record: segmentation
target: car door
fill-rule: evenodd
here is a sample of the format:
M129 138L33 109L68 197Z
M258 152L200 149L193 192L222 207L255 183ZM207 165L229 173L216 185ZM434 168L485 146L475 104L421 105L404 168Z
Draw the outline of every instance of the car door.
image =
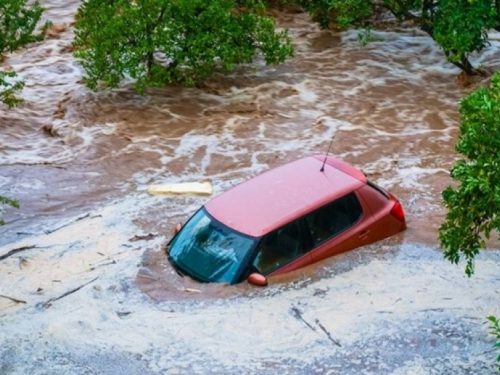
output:
M258 247L256 255L252 263L251 268L264 275L273 275L285 273L306 266L312 262L309 252L311 248L311 242L304 224L304 219L298 219L266 235L261 241Z
M370 227L373 223L373 219L370 211L364 202L356 192L352 192L323 206L307 215L306 219L313 241L313 249L311 252L311 258L314 263L331 256L362 246L371 242L371 234Z

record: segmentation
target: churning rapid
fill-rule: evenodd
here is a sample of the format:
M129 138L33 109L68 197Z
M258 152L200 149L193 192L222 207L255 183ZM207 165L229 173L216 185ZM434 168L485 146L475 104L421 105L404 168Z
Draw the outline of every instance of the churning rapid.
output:
M279 67L241 66L231 73L219 72L202 88L154 88L142 96L135 93L131 81L114 91L89 92L80 82L84 72L72 55L73 18L80 1L45 0L45 17L55 23L47 40L10 56L1 63L2 68L13 67L26 82L24 106L14 109L0 108L0 194L19 199L21 210L7 210L3 215L8 224L0 229L0 374L187 373L353 373L429 374L490 373L494 370L492 342L483 323L486 315L499 314L498 251L487 252L476 261L477 275L467 280L461 267L448 264L437 249L437 229L443 217L440 193L450 182L448 171L457 157L454 151L458 126L457 103L469 90L457 84L457 73L430 38L414 29L373 32L379 41L361 47L355 31L335 33L320 30L305 14L279 13L279 27L289 27L297 55ZM211 180L216 194L273 166L313 153L324 153L334 136L332 153L362 169L371 179L395 193L406 207L409 230L399 236L328 260L278 279L264 290L249 286L202 285L173 272L162 250L176 224L191 215L207 198L196 197L152 197L145 192L150 183ZM499 62L500 35L494 34L491 47L475 61L491 67Z

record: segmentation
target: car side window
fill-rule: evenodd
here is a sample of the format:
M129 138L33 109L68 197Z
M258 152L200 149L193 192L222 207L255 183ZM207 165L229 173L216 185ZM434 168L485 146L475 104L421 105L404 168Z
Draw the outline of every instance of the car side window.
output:
M343 232L356 223L362 217L362 208L355 193L351 193L343 197L325 205L306 216L307 221L314 241L314 246L318 246L325 241Z
M270 233L263 238L260 245L255 259L252 265L262 274L267 274L301 256L304 252L304 244L303 227L299 220L291 223Z

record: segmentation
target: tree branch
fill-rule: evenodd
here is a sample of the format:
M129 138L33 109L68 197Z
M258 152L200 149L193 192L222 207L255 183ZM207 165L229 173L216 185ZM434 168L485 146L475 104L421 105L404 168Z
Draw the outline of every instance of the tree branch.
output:
M0 297L11 300L12 301L19 304L19 303L26 304L27 302L23 300L18 299L8 296L4 295L0 295Z
M29 246L25 246L15 249L11 250L5 254L1 255L0 256L0 260L3 260L19 252L20 252L31 249L36 247L35 245L31 245Z
M42 309L43 308L47 308L51 306L53 301L54 302L74 293L91 283L98 279L98 277L95 278L80 286L70 290L64 293L60 296L58 297L52 298L41 304Z

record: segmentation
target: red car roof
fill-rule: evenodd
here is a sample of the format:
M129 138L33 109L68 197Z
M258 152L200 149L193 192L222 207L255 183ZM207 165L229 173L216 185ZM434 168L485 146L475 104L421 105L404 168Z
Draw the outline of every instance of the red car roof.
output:
M209 201L205 207L210 214L225 225L247 235L256 237L261 236L317 208L366 184L366 177L358 170L349 164L329 156L323 172L320 171L325 155L316 155L297 160L270 170L232 188Z

